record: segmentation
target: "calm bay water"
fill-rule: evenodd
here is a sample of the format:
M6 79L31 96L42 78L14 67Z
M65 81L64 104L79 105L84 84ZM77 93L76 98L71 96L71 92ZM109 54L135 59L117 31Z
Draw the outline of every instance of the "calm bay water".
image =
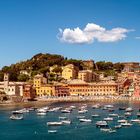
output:
M11 116L11 111L16 109L17 108L11 109L6 109L0 108L0 140L31 140L29 139L38 140L90 140L96 140L94 139L103 140L136 140L140 139L140 124L134 124L133 126L125 128L118 129L116 133L109 133L101 132L99 128L98 127L97 129L95 124L97 120L102 120L103 118L108 116L109 112L106 110L96 109L92 109L92 104L87 104L88 106L88 113L84 114L87 118L93 119L92 123L80 123L78 119L75 117L79 116L78 111L77 109L73 110L72 113L68 114L64 114L59 111L57 112L50 112L45 116L38 116L37 117L36 112L32 112L24 114L24 120L20 120L14 121L9 119L10 114ZM125 112L123 111L119 111L118 108L123 106L128 107L133 107L134 111L133 116L128 119L135 118L137 118L136 115L137 112L140 107L140 103L134 103L120 102L118 103L101 103L104 104L113 104L115 109L115 113L122 114ZM52 127L53 126L49 127L45 124L49 121L59 121L59 116L65 116L69 118L72 122L72 124L68 125ZM78 107L82 105L81 103L75 103L73 104L69 103L65 104L61 103L62 104L56 104L52 106L54 107L59 106L66 107L71 105L75 105ZM90 116L94 113L98 113L102 116L99 118L94 119ZM117 117L116 120L112 122L109 122L109 126L112 127L117 123ZM55 130L59 131L55 134L54 133L50 134L47 131L51 129L51 130Z

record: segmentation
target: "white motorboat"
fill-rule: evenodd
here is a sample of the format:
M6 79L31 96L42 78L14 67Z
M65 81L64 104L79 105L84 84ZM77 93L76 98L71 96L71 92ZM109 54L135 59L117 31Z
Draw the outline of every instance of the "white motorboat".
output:
M94 109L99 109L101 107L100 104L96 104L91 107Z
M115 133L117 131L110 128L101 128L100 130L104 132Z
M111 129L110 129L109 133L116 133L118 131Z
M79 119L80 122L92 122L92 120L90 119Z
M59 126L64 124L61 122L47 122L47 125L50 126Z
M48 130L48 133L57 133L57 130Z
M84 116L77 116L78 119L82 119L86 117Z
M130 107L129 107L124 110L127 112L132 112L134 110Z
M113 121L113 118L109 117L102 119L105 121Z
M89 111L87 110L83 109L85 110L79 110L78 113L80 114L87 113Z
M140 119L131 119L131 123L132 122L140 123Z
M109 114L109 116L114 117L118 117L120 115L113 113L111 114Z
M40 113L46 113L47 111L45 109L41 108L42 109L37 109L37 112Z
M132 124L127 122L123 123L121 123L121 126L132 126Z
M63 113L71 113L71 111L67 109L65 109L60 111Z
M37 115L43 116L47 114L46 112L37 112Z
M101 128L100 130L105 132L109 132L110 130L110 128Z
M23 119L23 115L20 116L16 115L11 115L10 118L12 120L22 120Z
M71 124L71 121L69 120L65 120L61 121L63 124Z
M67 119L67 117L59 116L60 121L61 120L63 120Z
M126 116L131 116L132 114L133 113L127 112L123 114Z
M92 114L93 119L94 118L99 117L101 116L98 114Z
M116 125L114 126L116 130L117 129L118 129L122 127L121 125Z
M24 113L20 110L16 110L11 112L14 114L22 114Z
M96 124L97 127L107 127L108 125L106 121L97 121Z
M75 109L76 107L77 106L72 106L74 105L70 106L71 109Z
M113 108L115 106L111 105L104 105L104 107L109 108Z
M128 121L124 119L123 120L119 120L116 122L121 123L126 123Z

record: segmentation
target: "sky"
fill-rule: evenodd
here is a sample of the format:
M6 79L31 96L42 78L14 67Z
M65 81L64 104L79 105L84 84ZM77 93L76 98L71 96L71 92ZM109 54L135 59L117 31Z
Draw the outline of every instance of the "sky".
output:
M107 61L118 62L135 61L140 62L140 15L140 0L68 0L4 0L0 0L0 68L6 65L8 65L28 59L29 59L34 55L38 53L44 53L59 54L69 58L81 59L83 60L92 59L96 61Z

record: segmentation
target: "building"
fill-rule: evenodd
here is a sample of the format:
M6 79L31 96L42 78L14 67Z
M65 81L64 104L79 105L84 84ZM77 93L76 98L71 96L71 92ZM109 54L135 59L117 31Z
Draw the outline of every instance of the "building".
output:
M76 79L78 74L78 71L77 66L76 68L73 64L69 64L69 65L64 66L62 72L62 78L66 79L67 80L72 79Z
M76 79L72 80L68 82L68 86L70 91L70 95L75 96L103 96L110 95L108 96L114 95L118 95L118 87L117 83L113 82L115 81L105 82L98 82L88 83L79 79Z
M84 65L84 69L88 70L92 70L94 67L94 61L92 60L84 60L82 61Z
M78 72L78 79L82 80L86 82L88 82L99 81L99 77L98 74L95 73L90 70L82 70Z
M35 88L34 90L33 85L29 84L25 84L23 88L23 95L24 99L34 99L35 97Z
M122 72L140 72L140 66L138 62L128 62L126 63L122 63L124 66L124 70L123 68Z
M25 83L23 82L10 82L9 79L9 75L10 74L6 73L4 75L4 81L2 82L0 82L0 84L3 88L3 92L7 93L5 94L9 96L15 95L18 96L23 96L23 87Z
M36 95L39 96L69 96L69 90L67 86L66 85L56 84L58 83L54 84L47 84L45 79L44 79L43 75L37 75L34 77L34 81L33 84L34 82L34 87L36 91Z
M62 86L56 86L55 91L55 96L62 97L70 96L69 90L68 86L64 85L60 85Z
M22 70L21 69L20 74L22 74L26 75L31 76L31 72L29 72L26 70Z

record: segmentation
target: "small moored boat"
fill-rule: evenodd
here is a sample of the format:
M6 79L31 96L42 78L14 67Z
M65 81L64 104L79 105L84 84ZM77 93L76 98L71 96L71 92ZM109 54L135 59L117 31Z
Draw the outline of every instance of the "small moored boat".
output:
M19 116L15 115L11 115L10 118L12 120L22 120L23 119L23 115Z
M47 122L47 125L50 126L59 126L63 124L62 122Z
M90 119L79 119L80 122L92 122L92 120Z
M104 117L104 121L113 121L113 118L109 117L105 118Z

